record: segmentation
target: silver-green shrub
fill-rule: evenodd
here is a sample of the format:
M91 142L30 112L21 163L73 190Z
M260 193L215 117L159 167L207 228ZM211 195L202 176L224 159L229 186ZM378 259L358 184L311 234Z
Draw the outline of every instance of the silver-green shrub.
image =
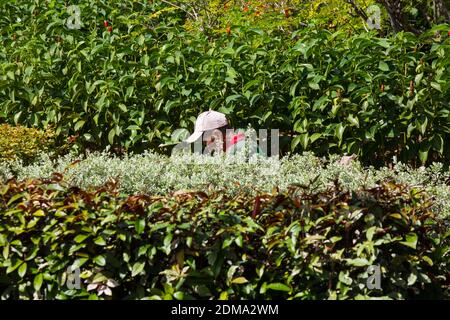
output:
M450 172L445 171L442 164L435 163L426 168L413 169L401 163L395 163L392 169L384 168L377 170L372 167L364 168L356 159L348 165L339 165L337 156L332 156L328 159L319 158L310 153L299 155L290 155L280 159L254 156L248 160L239 155L226 157L195 155L180 155L169 157L150 152L126 155L121 157L112 155L107 151L89 154L85 157L71 153L52 161L50 155L42 154L37 162L25 167L19 160L7 163L0 163L0 182L15 177L20 180L28 178L50 178L53 172L63 173L64 181L69 185L85 188L100 186L110 181L116 181L121 192L132 194L143 193L164 194L179 190L221 190L230 194L243 193L271 192L276 188L283 190L294 184L321 190L332 186L337 180L345 189L354 190L375 187L380 180L391 179L412 187L423 187L436 199L435 210L445 216L450 215L450 188L446 182L450 181Z

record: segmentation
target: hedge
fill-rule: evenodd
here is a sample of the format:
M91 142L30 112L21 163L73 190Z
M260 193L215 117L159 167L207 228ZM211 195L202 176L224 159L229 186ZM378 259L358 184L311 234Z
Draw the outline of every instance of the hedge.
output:
M179 192L167 196L137 195L129 196L119 193L113 183L93 191L65 186L59 174L51 179L18 182L14 180L0 186L0 291L2 299L284 299L384 299L448 298L449 258L448 220L442 220L429 210L432 200L424 191L389 182L382 183L379 187L353 192L345 191L337 184L323 192L311 192L297 185L285 192L247 196L229 196L223 193ZM69 266L81 268L81 289L68 289L67 284ZM380 265L381 289L367 287L371 274L367 268Z

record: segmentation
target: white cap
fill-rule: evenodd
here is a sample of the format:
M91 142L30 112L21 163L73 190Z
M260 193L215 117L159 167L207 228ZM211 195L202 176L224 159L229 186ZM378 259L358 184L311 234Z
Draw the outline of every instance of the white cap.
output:
M194 133L185 140L188 143L192 143L199 139L205 131L212 130L225 126L229 123L228 122L225 115L219 112L210 110L205 112L201 113L196 120Z

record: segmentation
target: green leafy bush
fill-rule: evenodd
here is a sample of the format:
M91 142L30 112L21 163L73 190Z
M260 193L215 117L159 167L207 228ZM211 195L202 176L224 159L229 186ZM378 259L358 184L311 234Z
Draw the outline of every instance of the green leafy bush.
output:
M313 27L300 27L287 33L238 25L232 26L230 34L191 33L184 29L185 12L158 2L86 0L79 3L82 25L79 29L69 29L66 24L69 14L64 0L43 2L15 1L2 3L0 45L0 117L9 122L37 126L54 125L58 136L80 135L78 144L92 148L100 148L110 145L137 152L150 148L154 149L170 140L175 128L193 129L195 117L202 111L212 109L226 113L234 127L246 127L249 121L255 128L279 128L287 138L282 141L283 151L313 151L320 156L335 153L357 153L363 163L380 166L396 156L399 161L416 165L438 161L447 163L450 158L449 98L450 88L450 69L448 25L438 26L419 37L406 32L380 39L375 33L350 34L340 30L334 32ZM104 20L108 20L109 28L103 27Z
M6 162L21 159L25 163L29 163L36 159L39 154L43 152L49 152L54 145L54 138L55 134L53 130L49 129L45 131L39 130L35 128L28 128L21 126L11 126L7 124L0 124L0 161Z
M443 221L429 211L431 199L419 189L410 190L403 185L384 183L378 187L354 193L345 191L336 185L323 192L311 192L298 187L291 188L289 192L231 197L219 192L209 195L202 192L180 192L167 197L144 195L128 196L117 192L113 184L91 191L66 187L57 174L52 180L30 180L19 183L12 180L0 186L0 290L1 298L42 299L210 299L353 299L376 298L399 299L448 297L448 264L449 242L448 221ZM379 265L381 269L381 290L366 287L369 274L367 268L371 265ZM81 289L69 289L66 285L68 266L80 267Z

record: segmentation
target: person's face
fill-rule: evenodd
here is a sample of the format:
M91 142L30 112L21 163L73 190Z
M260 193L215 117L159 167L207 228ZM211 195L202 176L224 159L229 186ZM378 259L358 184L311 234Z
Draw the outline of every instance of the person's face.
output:
M225 136L221 131L216 129L217 130L212 130L205 132L203 136L203 140L208 148L213 148L216 144L219 149L220 145L221 144L222 144L222 148L225 152Z

